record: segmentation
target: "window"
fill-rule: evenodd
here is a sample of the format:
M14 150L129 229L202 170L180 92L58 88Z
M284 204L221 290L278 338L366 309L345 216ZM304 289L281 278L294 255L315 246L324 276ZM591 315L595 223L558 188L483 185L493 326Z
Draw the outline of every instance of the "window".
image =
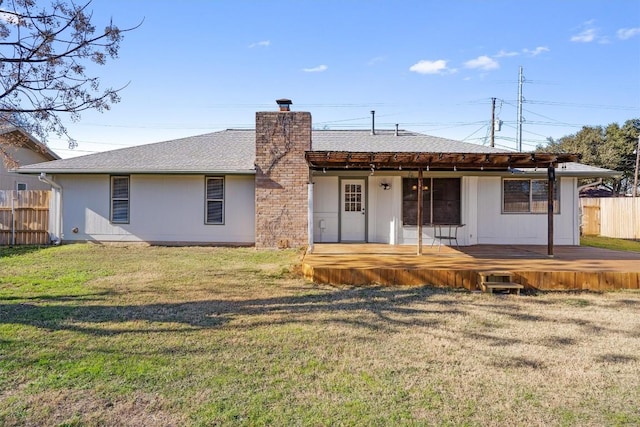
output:
M16 190L21 191L27 190L27 184L25 183L17 182L16 185Z
M205 224L224 224L224 178L220 177L206 177L206 213Z
M423 178L423 207L422 224L460 224L461 220L461 182L459 178ZM403 178L403 223L406 225L417 225L418 203L418 180L414 178Z
M111 223L120 223L124 224L129 223L130 198L129 181L129 176L111 176Z
M345 212L362 212L362 186L359 184L345 184L344 197L344 208Z
M548 180L544 179L503 179L503 213L547 213L548 207ZM554 213L559 213L559 198L558 181L554 181Z

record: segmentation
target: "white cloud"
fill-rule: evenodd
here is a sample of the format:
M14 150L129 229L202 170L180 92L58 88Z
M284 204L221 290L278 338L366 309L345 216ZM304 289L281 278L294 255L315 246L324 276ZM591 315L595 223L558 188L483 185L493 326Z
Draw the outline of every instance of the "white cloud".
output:
M548 47L540 46L532 50L527 49L523 49L523 52L532 56L537 56L545 52L549 52L550 50Z
M597 33L595 29L591 28L589 29L583 30L583 31L571 37L570 41L574 42L587 43L592 42L595 40Z
M304 68L303 71L306 72L323 72L327 70L328 68L329 67L323 64L318 66L310 68Z
M382 62L384 62L386 61L386 57L382 56L378 56L373 58L367 62L367 65L372 66Z
M640 35L640 28L622 28L617 31L617 35L619 39L624 40L626 40L638 35Z
M464 64L466 68L479 69L487 71L499 68L499 63L493 59L485 55L479 57L468 61Z
M518 56L520 53L516 51L509 51L501 50L496 54L495 53L494 58L511 57Z
M578 27L581 31L570 38L570 41L574 42L583 43L588 43L593 42L599 39L598 30L594 26L596 20L590 20L583 23Z
M261 41L253 43L248 46L250 48L262 47L266 47L270 46L271 43L270 40L263 40L265 41Z
M421 60L416 63L409 68L410 71L415 72L421 74L443 74L447 72L452 72L447 67L447 61L442 59L433 61L427 60Z

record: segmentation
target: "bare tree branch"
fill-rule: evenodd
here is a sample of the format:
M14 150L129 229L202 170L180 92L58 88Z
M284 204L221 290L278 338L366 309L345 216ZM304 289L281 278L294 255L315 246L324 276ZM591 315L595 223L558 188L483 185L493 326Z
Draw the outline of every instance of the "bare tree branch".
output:
M128 29L119 29L110 19L103 31L98 31L92 22L94 17L89 8L91 1L77 6L73 0L51 0L46 6L43 1L29 0L0 0L0 127L9 125L20 127L46 141L49 133L68 136L60 115L67 115L73 120L79 119L80 112L92 109L104 112L120 100L119 94L128 84L116 89L100 89L100 78L86 75L87 65L91 62L102 66L110 59L116 59L124 33L137 29L142 23Z

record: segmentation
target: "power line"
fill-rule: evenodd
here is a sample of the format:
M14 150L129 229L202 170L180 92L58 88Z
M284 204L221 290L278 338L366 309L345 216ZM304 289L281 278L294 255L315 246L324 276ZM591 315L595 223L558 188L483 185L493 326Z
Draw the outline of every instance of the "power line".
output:
M639 107L619 106L609 105L589 104L569 103L565 102L553 101L545 101L527 100L526 104L539 105L562 106L566 107L589 108L602 109L630 111L638 111Z

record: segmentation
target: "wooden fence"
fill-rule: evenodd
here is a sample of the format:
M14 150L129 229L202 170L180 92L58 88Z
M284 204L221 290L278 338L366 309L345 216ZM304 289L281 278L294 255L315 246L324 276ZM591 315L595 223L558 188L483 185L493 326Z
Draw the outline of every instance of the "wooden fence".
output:
M50 191L37 191L33 190L15 191L8 191L0 190L0 245L44 245L50 243L49 228L49 209Z
M621 197L619 198L580 198L580 205L582 213L581 230L583 235L598 235L608 237L627 239L640 239L640 198Z

